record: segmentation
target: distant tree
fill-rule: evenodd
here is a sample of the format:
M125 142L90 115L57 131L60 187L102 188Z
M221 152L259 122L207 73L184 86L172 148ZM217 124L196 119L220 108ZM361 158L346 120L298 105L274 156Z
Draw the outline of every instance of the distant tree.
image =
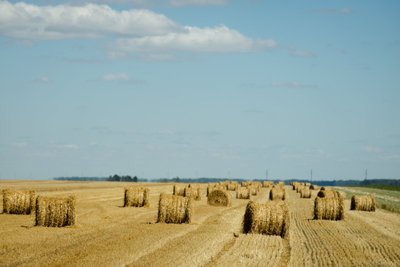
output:
M138 182L138 177L136 176L133 177L133 182Z

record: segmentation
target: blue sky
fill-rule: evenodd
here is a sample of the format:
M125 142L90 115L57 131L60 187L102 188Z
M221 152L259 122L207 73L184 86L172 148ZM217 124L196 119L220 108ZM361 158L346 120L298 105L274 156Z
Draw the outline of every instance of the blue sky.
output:
M363 179L366 168L370 178L400 178L400 1L351 1L173 0L169 1L117 0L73 1L0 1L0 178L43 179L59 176L106 176L116 173L150 178L161 177L222 177L263 178L268 168L270 178L308 178L311 168L315 179Z

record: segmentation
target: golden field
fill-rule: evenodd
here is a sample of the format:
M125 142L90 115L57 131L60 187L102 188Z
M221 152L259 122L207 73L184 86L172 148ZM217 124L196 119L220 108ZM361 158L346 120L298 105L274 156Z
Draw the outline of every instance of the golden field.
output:
M146 183L140 184L150 189L150 207L123 207L124 199L124 188L132 183L108 182L23 181L4 181L0 182L0 189L36 190L36 195L51 196L67 196L72 194L76 196L76 226L57 228L35 226L35 215L18 215L0 214L0 266L205 266L400 266L400 215L379 209L374 212L350 211L350 201L346 199L345 220L338 221L313 220L313 205L317 191L313 190L311 199L302 199L291 187L286 186L290 216L289 238L251 234L247 235L241 233L243 217L248 200L235 198L236 193L232 191L232 205L228 207L215 207L207 205L206 184L201 185L201 201L193 201L193 215L191 224L163 224L157 223L158 202L160 193L172 194L173 184ZM268 202L269 188L262 188L259 194L250 198L256 202L263 203ZM0 212L4 203L0 200Z

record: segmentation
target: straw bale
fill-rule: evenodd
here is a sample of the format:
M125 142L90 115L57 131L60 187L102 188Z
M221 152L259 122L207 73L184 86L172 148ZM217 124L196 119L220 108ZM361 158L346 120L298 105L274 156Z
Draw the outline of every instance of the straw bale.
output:
M285 200L287 198L285 189L278 186L274 186L270 191L269 195L269 199L272 200Z
M243 223L243 232L246 233L258 234L271 235L277 235L283 238L288 238L289 234L290 218L289 210L286 201L269 201L265 204L259 204L249 200L245 213Z
M318 195L315 199L314 204L314 219L323 220L344 220L344 199L340 193L334 190L323 190L318 193Z
M351 199L351 210L370 211L375 211L376 209L376 200L374 195L353 195L353 197Z
M221 190L217 189L218 190L213 190L208 196L208 204L212 206L231 206L231 196L230 192L225 190Z
M236 198L239 199L250 199L250 197L251 193L249 188L243 187L238 187L238 190L236 192Z
M50 197L38 196L36 200L36 219L35 217L36 226L57 227L61 227L75 225L76 221L75 205L76 201L75 196L63 197Z
M193 187L188 187L184 188L184 196L187 197L192 198L197 201L200 200L201 200L201 191L200 187L195 187L191 186Z
M182 196L184 196L184 188L186 187L175 185L173 187L173 195Z
M31 214L35 209L35 191L31 190L19 190L4 189L2 193L3 193L3 213L14 214Z
M303 187L300 191L300 197L303 198L311 198L311 192L309 188L310 187Z
M168 195L163 193L160 194L158 211L158 217L157 222L160 223L175 223L173 224L189 223L191 222L192 212L192 202L191 198L180 196L172 195Z
M127 187L129 188L125 188L124 201L124 207L149 207L149 190L148 188L138 187Z

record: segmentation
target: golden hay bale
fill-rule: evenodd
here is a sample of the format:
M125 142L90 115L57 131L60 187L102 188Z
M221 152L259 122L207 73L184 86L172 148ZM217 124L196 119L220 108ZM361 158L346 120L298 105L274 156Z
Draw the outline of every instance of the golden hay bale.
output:
M209 183L207 187L207 192L206 196L208 197L209 193L210 193L215 190L226 190L226 186L219 184Z
M296 190L299 185L299 182L293 182L292 185L292 189L295 190Z
M251 195L256 196L258 194L259 190L256 186L252 185L248 185L246 188L248 189Z
M35 207L35 191L31 190L21 191L6 189L3 192L3 213L14 214L30 214L34 211Z
M286 193L285 189L277 186L275 186L270 190L269 197L270 200L283 200L287 199Z
M162 192L159 199L158 216L157 223L175 223L173 224L189 223L191 222L192 212L192 202L191 198L180 196L172 195L168 195Z
M262 187L266 188L270 188L268 187L272 186L273 182L269 181L265 181L262 183Z
M376 203L375 196L371 195L363 195L365 196L359 195L353 195L353 197L351 199L351 210L370 211L375 211L376 207Z
M311 198L311 192L309 188L307 187L303 187L300 192L300 197L303 198Z
M302 185L298 185L296 188L296 193L300 193L300 191L304 188L306 188Z
M236 192L236 198L239 199L250 199L250 195L251 195L250 189L249 189L245 187L238 187L238 190Z
M192 198L197 201L200 200L201 200L201 191L200 187L195 188L195 187L191 186L193 187L188 187L184 188L184 197L187 197Z
M212 206L231 206L231 193L225 190L221 190L217 189L218 190L214 190L208 195L208 199L207 203Z
M227 184L226 185L226 190L231 191L236 191L238 187L238 184L235 182L231 182Z
M265 204L259 204L249 200L245 213L243 223L243 233L251 233L269 235L277 235L283 238L287 238L289 233L290 217L289 210L286 201L269 201Z
M324 194L320 191L315 199L314 204L314 219L323 220L344 220L344 199L340 193L336 191L332 190L322 190Z
M148 188L138 187L127 187L129 188L125 188L124 201L124 207L149 207L149 190Z
M75 204L76 200L74 196L64 197L50 197L38 196L36 200L36 213L35 224L36 226L57 227L61 227L66 226L75 225L76 221L75 208Z
M173 195L182 196L184 196L184 187L179 187L181 186L174 185L173 188Z

